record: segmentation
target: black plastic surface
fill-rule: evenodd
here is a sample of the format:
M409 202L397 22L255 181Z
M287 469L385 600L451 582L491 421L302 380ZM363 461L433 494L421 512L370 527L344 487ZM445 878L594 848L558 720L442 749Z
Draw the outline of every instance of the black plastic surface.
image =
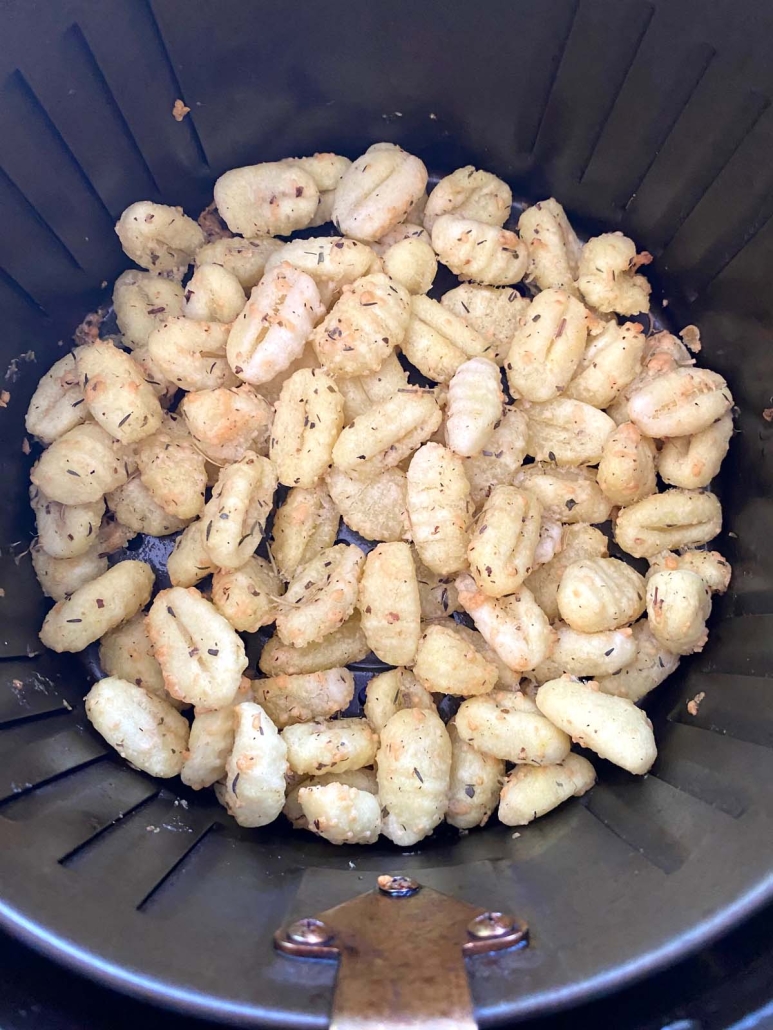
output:
M275 955L270 936L278 923L351 897L381 872L405 871L478 904L517 911L532 927L532 948L469 963L478 1017L484 1026L572 1004L650 973L727 929L773 894L769 855L773 826L771 705L773 589L771 426L761 415L773 402L773 235L773 67L769 58L773 8L746 0L542 0L373 4L341 0L292 8L275 2L198 4L139 0L0 3L0 308L0 378L11 399L0 412L4 501L0 515L0 656L0 918L19 935L89 975L165 1004L243 1023L321 1027L326 1021L334 970ZM127 202L144 197L182 204L194 214L209 201L213 177L232 165L324 149L355 155L382 137L402 143L440 174L470 160L505 177L522 196L557 195L585 227L621 227L657 256L657 274L676 324L701 324L705 362L727 376L739 406L738 429L721 483L729 533L720 543L736 569L731 593L716 606L712 642L649 703L662 748L652 775L637 782L604 768L595 791L519 833L496 827L461 838L444 832L405 855L383 843L346 852L275 826L249 832L221 825L215 800L158 784L122 765L83 723L86 672L77 661L35 653L41 605L23 553L32 527L25 494L29 460L22 452L24 410L38 376L61 352L83 314L110 293L100 285L126 266L111 225ZM707 696L697 719L686 715L685 702L701 689ZM178 95L192 108L181 124L170 115Z

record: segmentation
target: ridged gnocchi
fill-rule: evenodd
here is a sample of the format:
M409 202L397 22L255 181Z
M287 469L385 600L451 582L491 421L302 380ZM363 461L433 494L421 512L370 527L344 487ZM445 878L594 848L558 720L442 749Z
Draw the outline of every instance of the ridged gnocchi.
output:
M291 825L337 845L368 845L380 837L411 849L444 821L463 835L497 816L503 825L522 827L594 786L595 768L571 747L587 747L634 775L645 775L657 755L652 726L638 704L705 641L712 598L727 591L732 570L720 553L703 548L722 528L721 505L709 488L730 447L737 410L724 376L697 365L699 329L690 325L674 336L649 309L651 288L641 270L652 259L619 231L581 241L555 197L521 209L506 181L473 166L443 170L433 189L421 159L384 141L353 161L329 151L231 169L214 184L215 201L194 221L178 208L142 201L127 208L115 227L126 254L141 267L122 272L113 288L116 333L104 308L87 317L74 336L77 345L42 376L25 415L36 538L29 545L34 573L53 604L40 631L41 642L59 652L86 652L100 667L85 712L108 745L149 776L179 777L193 791L211 787L228 814L245 828L263 828L283 813Z

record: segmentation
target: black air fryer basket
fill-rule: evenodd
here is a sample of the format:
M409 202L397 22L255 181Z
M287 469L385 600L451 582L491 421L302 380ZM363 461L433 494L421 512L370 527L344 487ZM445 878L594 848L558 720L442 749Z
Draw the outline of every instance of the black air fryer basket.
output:
M444 0L281 4L272 0L4 0L0 5L0 230L1 384L10 396L0 413L3 502L0 511L0 842L0 917L7 928L77 970L156 1002L248 1025L326 1026L336 964L280 955L272 943L276 928L369 891L379 873L401 873L478 907L512 912L530 924L530 947L469 959L468 971L479 1024L491 1025L571 1004L651 973L731 927L773 896L773 692L773 429L762 413L773 404L773 6L760 0ZM500 175L524 198L558 197L582 231L621 229L656 256L654 282L667 326L700 325L703 363L727 377L740 410L719 488L726 526L717 544L735 567L731 592L716 602L710 643L647 701L661 752L651 774L639 780L600 763L600 782L590 793L517 833L498 825L465 836L443 831L405 854L387 843L341 850L279 824L251 832L224 822L215 800L131 771L87 725L81 704L90 675L78 658L41 653L37 632L46 607L29 566L28 456L22 451L24 412L37 379L66 349L83 314L110 299L110 282L127 264L112 226L125 206L141 198L182 205L194 216L210 201L213 180L230 167L327 149L354 157L382 138L400 143L439 176L469 162ZM192 109L179 124L170 113L178 96ZM705 691L698 715L688 714L686 701Z

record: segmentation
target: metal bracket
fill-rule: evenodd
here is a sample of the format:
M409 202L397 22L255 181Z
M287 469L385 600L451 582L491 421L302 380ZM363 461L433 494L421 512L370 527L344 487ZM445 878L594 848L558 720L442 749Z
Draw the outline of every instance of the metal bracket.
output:
M482 909L423 886L408 877L379 876L376 889L310 918L303 919L275 932L275 946L285 954L306 958L339 959L339 965L330 1023L331 1030L393 1030L419 1026L426 1030L474 1030L476 1025L464 960L467 956L526 945L529 936L526 924L515 917Z

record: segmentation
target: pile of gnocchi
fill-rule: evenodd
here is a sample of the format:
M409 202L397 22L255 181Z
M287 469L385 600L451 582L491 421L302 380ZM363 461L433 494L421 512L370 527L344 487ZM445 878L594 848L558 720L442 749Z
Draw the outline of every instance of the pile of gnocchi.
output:
M105 740L139 771L209 788L242 827L261 827L281 816L335 844L369 844L382 835L401 847L415 845L444 820L463 832L485 824L495 811L507 826L522 826L593 786L596 771L573 743L640 776L657 757L652 725L638 703L704 642L713 595L728 589L730 566L704 546L721 531L721 504L709 488L733 435L732 396L722 376L695 364L699 332L645 332L651 287L639 269L652 259L618 231L581 242L554 198L527 207L510 229L512 190L495 175L466 166L441 179L430 192L423 161L390 143L377 143L354 162L330 153L233 169L214 183L215 210L195 221L176 208L143 201L129 206L115 227L124 251L137 266L117 279L112 299L118 335L94 337L61 358L42 379L29 406L26 427L42 447L30 475L37 534L31 555L43 591L56 602L42 623L41 641L56 652L79 652L98 641L102 676L85 697L86 715ZM138 534L177 537L166 568L171 586L157 591L152 567L140 560L109 560ZM383 665L358 710L352 666L373 654ZM258 669L249 670L243 635L265 634ZM460 283L437 298L429 297L440 262Z

